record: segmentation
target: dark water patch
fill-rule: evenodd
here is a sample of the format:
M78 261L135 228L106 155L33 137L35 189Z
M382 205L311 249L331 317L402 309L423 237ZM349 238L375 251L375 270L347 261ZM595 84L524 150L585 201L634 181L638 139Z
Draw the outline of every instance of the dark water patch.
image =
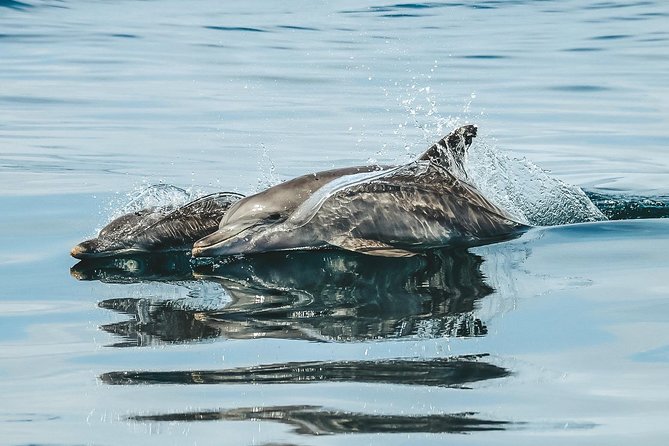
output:
M381 15L381 17L390 18L400 18L419 17L424 17L425 15L418 14L400 13L388 13L390 14L385 14Z
M549 87L550 90L562 92L581 93L593 93L607 91L611 88L601 86L593 85L563 85L561 86L557 86Z
M459 2L437 2L415 3L404 3L385 5L372 6L366 9L341 11L344 13L363 13L367 12L378 13L386 13L407 10L424 10L438 8L452 8L465 7L473 9L496 9L500 7L516 5L522 5L528 2L524 0L511 0L505 1L492 0L488 1L480 1L475 3Z
M654 2L645 1L633 2L620 2L607 1L603 2L599 2L588 4L583 6L583 9L590 10L616 9L645 6L654 6Z
M99 377L102 382L112 385L186 384L190 385L233 384L316 384L322 382L348 382L422 386L461 387L470 383L510 376L509 370L478 360L486 355L418 360L401 359L374 361L328 361L298 362L274 364L218 370L178 371L122 371L105 373Z
M141 37L135 34L117 33L113 33L115 34L110 34L110 36L115 38L130 39L138 39Z
M402 4L396 4L392 6L393 8L400 9L425 9L437 7L440 7L444 5L443 3L406 3Z
M27 33L23 34L19 33L0 33L0 39L5 40L17 42L24 41L35 41L39 40L44 41L48 41L50 38L50 36L43 34L36 34L32 33L32 34Z
M481 60L494 60L507 59L510 57L501 55L483 54L478 54L476 55L467 55L461 56L462 59Z
M424 10L436 8L451 7L465 6L465 3L453 2L431 2L427 3L406 3L371 6L365 9L349 10L341 11L339 12L345 14L364 13L391 13L399 11L412 10ZM413 14L408 16L414 16Z
M321 31L317 28L291 25L280 25L276 28L282 29L298 31Z
M186 412L151 415L138 415L129 417L129 420L141 422L185 422L208 421L273 421L291 426L296 434L313 436L341 434L420 433L461 433L487 431L500 431L512 426L511 422L476 418L473 412L468 413L425 415L382 415L328 410L318 406L279 406L240 408L223 410ZM522 423L512 423L521 426Z
M634 36L626 34L610 34L608 35L603 35L592 37L591 40L617 40L626 39L634 37Z
M192 45L195 47L211 48L224 49L232 49L235 47L232 45L230 45L222 43L193 43Z
M563 51L568 52L597 52L604 51L604 49L599 47L575 47L573 48L568 48L563 50Z
M33 7L33 5L23 2L15 0L0 0L0 8L5 8L17 10L23 10L28 9Z
M222 31L245 32L253 32L264 33L269 31L264 29L251 27L241 27L219 26L204 26L205 29L215 30Z
M495 5L484 4L478 3L480 4L473 4L469 5L470 8L475 9L485 10L486 9L497 9L497 6Z
M649 197L633 195L603 193L598 191L585 191L590 199L602 212L606 217L612 220L642 219L655 218L669 218L669 196L664 195Z
M640 16L652 18L659 17L669 17L669 13L663 12L647 12L638 14Z

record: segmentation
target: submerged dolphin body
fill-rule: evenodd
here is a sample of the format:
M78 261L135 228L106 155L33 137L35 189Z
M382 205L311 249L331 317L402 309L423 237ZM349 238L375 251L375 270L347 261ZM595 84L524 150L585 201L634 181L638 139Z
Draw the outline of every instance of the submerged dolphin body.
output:
M135 253L147 253L192 248L193 242L215 231L222 217L231 205L243 197L239 194L223 192L205 196L176 209L167 207L162 208L158 207L148 208L124 215L114 220L102 229L96 238L85 241L75 246L71 251L71 256L80 259L100 258Z
M314 249L332 247L378 255L395 256L413 255L416 250L456 243L479 243L511 235L526 227L482 195L475 187L468 183L463 163L466 152L476 134L476 126L467 125L457 129L432 146L417 160L405 165L389 167L371 166L333 170L302 176L243 199L234 204L221 220L218 230L195 243L192 252L193 256L200 257L255 253L295 249Z

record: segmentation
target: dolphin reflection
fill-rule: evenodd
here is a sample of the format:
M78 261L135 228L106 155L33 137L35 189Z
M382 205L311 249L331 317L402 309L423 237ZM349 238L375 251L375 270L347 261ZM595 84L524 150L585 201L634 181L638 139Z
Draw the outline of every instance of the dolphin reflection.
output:
M141 253L112 257L81 260L70 269L71 276L78 280L87 281L98 281L106 283L117 283L124 284L146 282L174 282L194 280L190 259L190 255L183 252L166 252L149 254Z
M152 264L148 258L122 260L123 264L142 265L129 273L118 267L119 260L83 261L73 267L73 275L81 279L96 279L115 282L148 280L163 281L158 271L168 271L165 281L197 280L217 283L226 295L225 305L217 309L185 308L183 303L134 298L105 300L98 305L132 316L130 321L106 325L102 329L124 336L129 345L144 345L158 342L193 341L216 336L239 339L265 337L339 342L412 336L432 337L455 336L480 336L488 333L485 324L475 316L476 302L493 292L481 273L482 258L463 249L443 249L408 258L377 257L339 251L279 252L247 257L213 265L196 266L194 271L170 257L153 258L158 264Z
M149 299L127 298L118 298L101 301L97 306L131 316L130 320L102 325L101 329L122 338L123 341L112 344L113 347L136 347L161 344L184 343L220 337L220 330L198 320L192 311L181 308L170 301L153 301Z
M488 332L482 322L473 316L474 303L494 290L484 283L480 268L482 258L462 250L436 250L426 255L407 258L373 257L344 252L311 252L269 253L241 262L235 262L218 267L196 270L196 276L220 283L229 292L232 302L221 310L204 313L201 318L212 325L228 331L230 326L248 328L247 333L253 336L273 332L287 326L320 340L344 341L411 336L478 336Z
M316 361L283 363L215 370L167 371L123 371L103 373L100 377L101 382L112 385L186 384L193 385L220 384L313 384L321 382L348 382L449 387L462 387L469 383L505 377L511 375L507 369L482 361L488 354L443 358L417 359L402 359L354 361Z
M523 423L476 418L476 413L437 414L431 415L394 415L372 414L328 410L318 406L297 405L289 406L252 407L223 410L199 411L151 415L138 415L129 417L130 420L142 422L187 422L220 420L221 421L273 421L289 425L296 434L311 436L358 433L459 433L504 430L515 424L522 425Z

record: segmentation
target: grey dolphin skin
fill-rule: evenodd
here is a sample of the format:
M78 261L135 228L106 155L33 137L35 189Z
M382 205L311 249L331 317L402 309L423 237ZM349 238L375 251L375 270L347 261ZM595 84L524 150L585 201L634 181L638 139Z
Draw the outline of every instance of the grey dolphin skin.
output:
M161 208L149 208L124 215L114 220L102 229L96 238L80 243L70 250L72 256L79 259L85 259L106 257L136 253L150 253L180 249L191 250L193 242L215 231L222 217L231 205L243 197L241 194L222 192L205 196L176 209L167 207Z
M526 227L487 199L469 183L463 165L466 152L477 132L474 125L465 125L455 130L432 146L415 161L402 166L368 166L333 170L304 175L238 201L224 214L217 231L196 242L191 253L195 258L299 249L338 248L382 256L409 256L422 249L459 243L468 244L495 240L513 234Z

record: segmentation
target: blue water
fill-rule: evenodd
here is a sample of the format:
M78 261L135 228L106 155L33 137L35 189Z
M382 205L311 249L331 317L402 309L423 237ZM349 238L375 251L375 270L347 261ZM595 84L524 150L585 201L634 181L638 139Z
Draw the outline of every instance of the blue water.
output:
M314 2L32 1L0 1L0 362L0 444L381 444L664 444L667 436L669 351L669 220L646 217L664 217L669 185L669 30L669 6L663 2L541 1L494 1L403 4L364 2ZM74 266L69 247L95 233L134 191L162 182L200 193L222 189L247 193L306 172L359 164L405 162L459 123L477 123L480 143L513 157L525 157L563 181L583 187L616 221L536 228L517 239L460 252L438 251L422 260L382 260L348 256L283 254L194 272L184 256Z

